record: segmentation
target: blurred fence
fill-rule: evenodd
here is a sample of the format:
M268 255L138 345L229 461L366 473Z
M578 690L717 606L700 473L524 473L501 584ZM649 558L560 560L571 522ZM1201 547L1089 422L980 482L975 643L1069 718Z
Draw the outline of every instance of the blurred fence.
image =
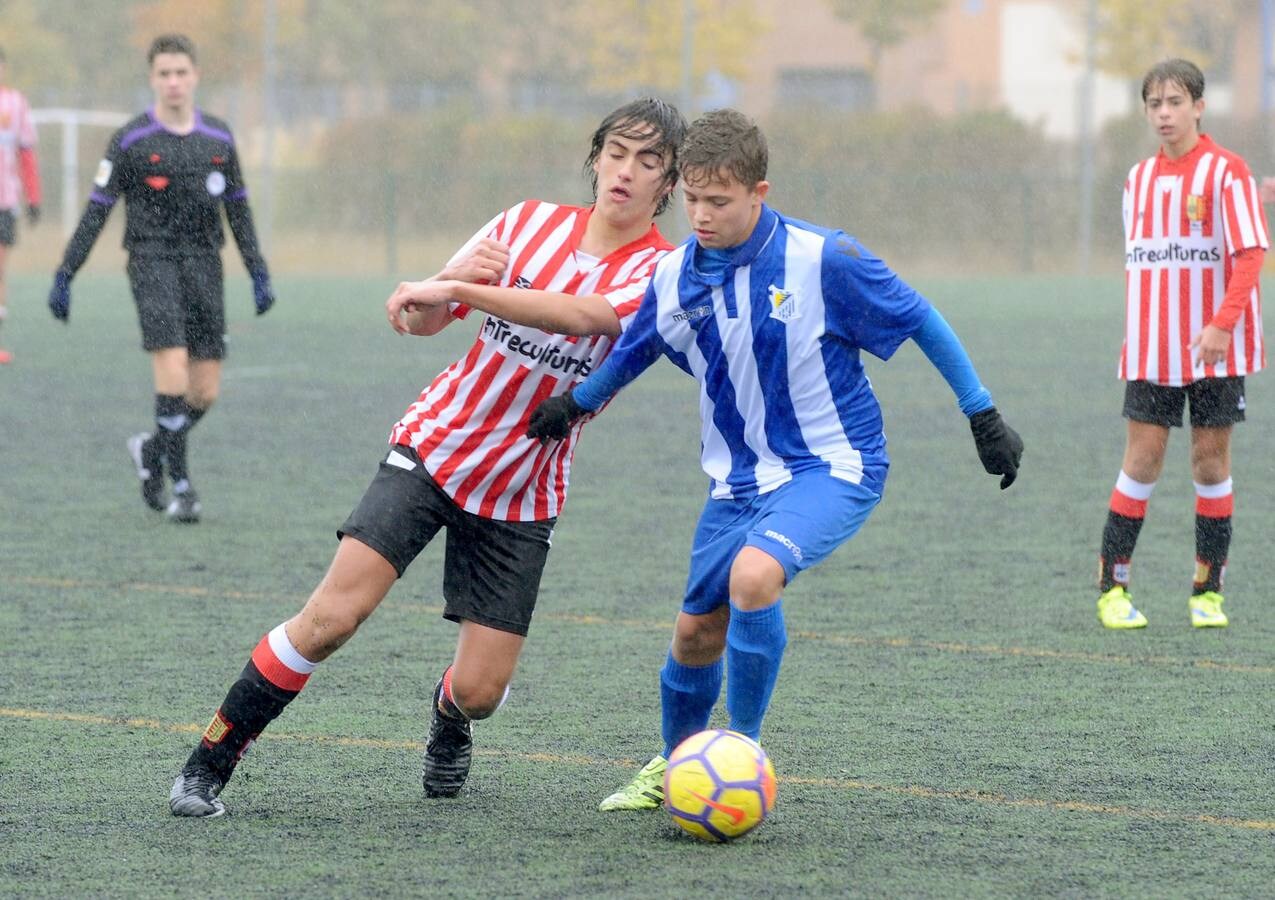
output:
M849 231L896 266L959 274L1076 271L1081 195L1075 146L1048 141L1029 126L996 112L942 119L918 111L910 114L777 116L763 123L771 146L771 202L785 213ZM492 120L452 109L414 115L390 115L345 121L312 134L284 134L276 168L268 173L259 165L249 165L246 174L253 198L269 187L273 204L267 245L280 248L280 265L299 272L419 273L441 264L440 254L469 236L499 211L526 197L587 205L592 195L583 167L594 122L540 115ZM1095 183L1094 258L1097 268L1116 268L1121 263L1120 191L1129 166L1156 148L1143 120L1137 118L1110 126L1098 140ZM110 128L83 128L75 148L80 176L73 210L81 210ZM61 128L41 128L41 154L46 176L46 207L51 213L63 204L63 181L54 175L65 156ZM1255 152L1256 132L1249 123L1218 120L1207 123L1217 140L1244 154ZM675 240L687 233L676 203L659 224Z

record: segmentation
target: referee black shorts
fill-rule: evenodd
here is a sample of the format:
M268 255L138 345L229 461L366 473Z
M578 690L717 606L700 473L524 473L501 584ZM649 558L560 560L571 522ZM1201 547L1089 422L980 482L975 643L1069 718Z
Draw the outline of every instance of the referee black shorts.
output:
M1126 385L1123 410L1124 417L1135 421L1167 427L1182 427L1185 404L1190 400L1190 426L1195 427L1228 427L1245 420L1244 377L1206 378L1181 387L1165 386L1146 381L1129 381Z
M13 210L3 208L0 212L0 245L5 246L12 246L16 241L16 218Z
M222 259L218 253L198 253L189 255L168 257L130 255L127 270L138 313L143 349L148 352L184 346L193 360L219 360L225 357L225 321Z
M410 447L396 446L391 449L355 510L337 532L338 538L349 536L367 545L391 563L400 576L442 527L447 529L444 565L444 617L457 622L465 620L523 636L527 635L556 519L527 522L495 520L464 511L434 482Z

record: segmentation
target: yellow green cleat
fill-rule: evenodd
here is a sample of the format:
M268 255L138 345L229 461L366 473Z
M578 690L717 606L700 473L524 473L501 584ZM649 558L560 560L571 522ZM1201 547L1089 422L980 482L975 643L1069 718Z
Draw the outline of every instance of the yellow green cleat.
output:
M1196 628L1227 627L1229 621L1226 615L1222 610L1224 599L1220 593L1208 591L1193 596L1190 600L1189 605L1191 617L1191 624Z
M1129 592L1123 585L1117 585L1100 596L1097 602L1097 615L1103 626L1109 629L1133 629L1147 627L1147 620L1143 614L1133 606Z
M641 769L632 781L603 800L598 807L602 811L621 811L655 809L663 805L664 797L664 776L668 763L664 756L658 755Z

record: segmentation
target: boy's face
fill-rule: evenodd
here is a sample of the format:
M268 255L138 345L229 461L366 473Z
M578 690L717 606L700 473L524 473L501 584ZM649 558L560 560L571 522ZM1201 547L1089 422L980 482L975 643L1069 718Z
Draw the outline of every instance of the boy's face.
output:
M593 169L597 176L597 210L618 225L631 224L639 220L650 222L654 217L654 211L660 200L671 191L672 186L667 175L669 164L667 153L659 150L660 135L644 139L635 139L613 132L607 135L597 159L593 162Z
M1148 121L1162 143L1171 146L1178 145L1185 139L1189 139L1198 134L1199 121L1204 107L1203 99L1193 101L1185 87L1173 81L1163 81L1154 84L1149 88L1145 103L1145 110Z
M708 175L698 172L683 172L683 189L684 204L688 220L699 244L705 248L722 249L737 246L748 239L760 215L760 209L769 187L768 181L760 181L753 185L745 185L728 172L719 172Z
M179 108L189 105L193 100L194 91L198 81L197 71L190 57L184 53L160 53L155 56L151 66L150 81L156 103L169 108Z

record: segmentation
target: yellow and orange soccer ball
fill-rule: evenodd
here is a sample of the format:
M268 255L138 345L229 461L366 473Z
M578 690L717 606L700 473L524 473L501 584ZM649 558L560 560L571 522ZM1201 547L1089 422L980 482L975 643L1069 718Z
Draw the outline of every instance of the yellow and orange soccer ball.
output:
M776 796L776 778L769 757L758 744L744 735L729 730L715 729L695 733L676 747L670 756L664 779L665 807L678 825L695 837L712 842L730 841L747 833L759 825L773 808Z

